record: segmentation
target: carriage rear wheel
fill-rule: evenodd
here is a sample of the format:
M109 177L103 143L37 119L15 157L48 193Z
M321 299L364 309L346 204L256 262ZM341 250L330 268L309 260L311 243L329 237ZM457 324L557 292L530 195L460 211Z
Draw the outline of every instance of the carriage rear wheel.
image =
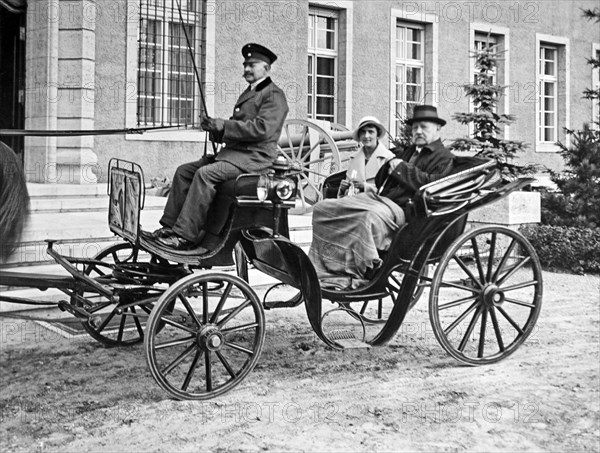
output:
M152 375L160 387L173 397L184 400L205 400L225 393L240 383L255 366L261 353L265 335L264 311L256 294L248 284L238 277L219 273L193 274L178 281L163 294L150 315L144 344L148 364Z
M434 275L431 288L429 306L430 319L434 333L441 346L453 357L464 364L475 365L495 363L512 354L532 333L541 308L542 296L542 274L539 260L531 244L518 232L499 226L489 226L468 231L458 238L444 254Z
M162 290L156 289L142 289L129 291L121 295L118 305L99 294L83 294L90 305L86 311L93 313L93 317L88 321L83 321L82 325L89 335L106 346L129 346L143 341L146 322L154 304L161 295ZM84 274L101 281L104 279L113 281L115 272L118 277L126 280L131 279L131 283L150 283L166 279L170 281L178 279L182 276L182 268L164 263L157 263L155 257L148 255L144 252L140 252L128 242L124 242L111 245L98 253L93 259L102 263L87 264L83 270Z

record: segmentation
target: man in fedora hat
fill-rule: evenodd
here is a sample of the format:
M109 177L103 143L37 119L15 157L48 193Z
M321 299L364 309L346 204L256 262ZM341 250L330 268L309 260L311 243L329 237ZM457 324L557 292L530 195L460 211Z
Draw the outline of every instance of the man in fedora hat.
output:
M203 117L201 121L201 128L210 134L212 140L223 144L219 154L179 166L174 176L171 190L160 223L163 227L146 235L156 240L164 246L174 249L189 249L200 243L205 234L208 210L216 194L216 185L244 173L260 171L270 167L277 156L277 144L289 109L284 92L271 81L270 74L271 65L278 58L271 50L259 44L249 43L242 47L244 78L250 84L236 102L231 119Z
M446 122L438 116L436 108L428 105L415 107L414 114L407 122L412 128L413 145L399 152L381 167L375 178L377 193L367 192L348 198L325 200L315 205L313 213L313 239L309 253L322 285L340 288L356 288L368 282L368 275L382 263L378 252L389 249L394 233L407 221L403 208L421 186L446 176L452 171L454 156L443 145L440 138L440 129Z
M386 134L386 130L379 120L373 116L365 116L360 121L353 133L353 137L360 145L360 147L350 158L346 173L347 178L340 183L340 193L345 194L348 190L350 184L359 192L371 190L375 191L375 176L385 162L394 157L394 155L381 141Z
M391 160L378 174L376 178L376 183L379 188L380 195L385 196L395 201L398 205L403 206L421 186L447 175L451 172L454 156L441 142L441 129L447 122L438 116L436 107L429 105L415 106L413 117L407 120L407 124L411 127L413 144L409 147L398 152L395 159Z

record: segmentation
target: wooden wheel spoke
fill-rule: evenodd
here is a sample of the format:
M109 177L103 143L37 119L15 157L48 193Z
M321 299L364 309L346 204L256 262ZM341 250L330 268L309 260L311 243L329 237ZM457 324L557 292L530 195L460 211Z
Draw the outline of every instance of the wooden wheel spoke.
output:
M478 358L482 358L484 356L485 340L486 336L487 320L487 316L488 312L486 307L482 307L482 310L480 334L478 349Z
M470 296L462 298L442 304L440 304L438 308L440 311L458 306L470 301L475 301L477 297L478 296Z
M210 323L214 323L218 317L227 299L228 298L233 285L229 282L224 291L217 305L217 306L210 319Z
M508 314L502 307L496 307L498 310L509 323L518 331L521 336L524 332L521 328Z
M516 290L536 285L539 283L536 279L531 281L525 282L507 287L502 287L502 292L507 292Z
M258 327L259 325L258 323L254 322L253 323L249 323L233 327L221 329L221 333L225 334L235 332L247 330Z
M127 308L126 308L121 316L117 338L117 341L120 342L122 341L124 330L125 329L126 315L129 309Z
M238 315L241 311L251 304L251 300L247 299L245 301L218 323L216 324L221 328L228 322L233 318Z
M496 309L492 306L490 309L490 315L492 322L498 345L501 352L504 352L505 349L502 337L501 331L497 318L495 310Z
M115 309L106 317L102 323L96 330L99 332L103 331L109 323L112 320L116 313L116 306Z
M470 322L466 332L462 339L458 349L461 352L463 352L465 348L469 338L473 331L482 311L482 307L478 307L475 314L474 315Z
M481 264L481 259L479 251L479 248L475 237L471 238L471 244L473 249L474 255L474 257L476 261L478 272L480 276L480 281L484 283L485 280L482 263Z
M491 281L496 283L498 276L502 271L508 260L513 250L517 243L516 239L514 238L513 238L502 258L498 266L493 275Z
M390 277L397 285L397 289L400 289L402 284L402 283L393 272L390 276Z
M447 336L478 306L478 302L474 302L471 306L466 309L458 318L445 329L444 330L445 335Z
M440 287L449 287L458 289L466 291L468 291L474 294L478 294L480 292L478 289L470 287L465 285L461 285L457 283L447 281L443 281L440 283Z
M309 179L306 175L302 175L304 180L308 183L317 194L319 193L319 189L317 187L314 183L314 182Z
M504 298L505 302L511 303L513 304L522 306L527 307L532 309L536 307L536 305L532 303L526 302L519 300L511 298Z
M181 388L184 391L186 391L191 381L198 364L199 360L203 354L203 350L197 349L193 360L187 373Z
M207 285L205 281L203 284L202 282L202 301L203 311L202 315L203 323L206 324L208 323L209 317L208 319L209 313L209 303L207 289Z
M488 264L486 276L486 280L487 282L491 281L492 275L493 266L493 262L495 258L496 247L497 233L494 231L491 236L491 240L488 260Z
M197 316L186 297L182 294L179 297L187 312L190 316L196 325L199 326L201 325L200 321Z
M235 372L229 363L220 351L215 351L218 358L225 368L231 377L235 379L237 376Z
M368 306L369 302L370 301L365 301L362 306L359 313L363 316Z
M249 355L253 355L254 353L255 352L251 350L232 342L228 341L224 343L224 345L236 350L243 352Z
M133 315L135 325L139 335L142 339L144 337L144 333L143 329L139 320L139 317L136 312L135 307L131 307L131 310L134 316Z
M321 142L322 140L320 136L319 137L316 143L310 147L310 148L306 154L307 155L311 155L317 148L317 147L321 146L322 143ZM299 154L299 158L300 156L302 154ZM304 161L304 158L303 159Z
M285 127L286 134L288 139L289 148L291 155L292 160L295 159L296 156L294 154L294 147L292 142L292 138L289 129L289 125L286 124Z
M471 280L472 281L476 283L479 287L480 288L482 288L482 283L475 276L471 271L466 265L461 258L455 255L454 254L453 258L455 262L459 265Z
M304 146L304 143L309 131L308 128L309 127L303 126L302 133L302 138L299 146L299 150L302 150Z
M213 387L212 382L212 364L211 353L212 352L208 351L205 354L205 358L206 380L206 390L211 393Z
M313 160L305 161L303 160L304 165L303 166L304 170L308 170L308 166L313 165L320 163L325 162L332 160L330 156L329 155L325 155L325 156L317 158ZM309 156L311 155L306 155Z
M501 285L513 275L526 264L532 259L529 255L522 260L514 266L505 274L500 278L498 279L497 284L499 286Z
M190 337L179 338L168 341L154 345L154 349L158 350L182 345L195 341L196 337L197 336L188 336Z
M168 374L174 369L190 355L193 353L196 348L196 344L191 344L177 357L166 367L160 372L165 376Z
M308 178L308 175L306 174L312 174L310 175L317 176L323 178L325 178L329 175L326 173L322 173L310 168L305 168L303 173L303 177Z
M197 331L189 327L183 325L177 322L163 316L161 316L161 321L172 326L190 333L195 335Z

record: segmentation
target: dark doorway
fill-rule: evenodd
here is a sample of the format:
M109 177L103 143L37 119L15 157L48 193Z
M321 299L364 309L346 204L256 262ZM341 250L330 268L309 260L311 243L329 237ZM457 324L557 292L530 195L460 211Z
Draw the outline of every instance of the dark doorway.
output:
M0 129L23 129L25 120L25 34L26 14L12 12L0 3ZM24 151L24 137L1 136L2 141L12 148L23 161Z

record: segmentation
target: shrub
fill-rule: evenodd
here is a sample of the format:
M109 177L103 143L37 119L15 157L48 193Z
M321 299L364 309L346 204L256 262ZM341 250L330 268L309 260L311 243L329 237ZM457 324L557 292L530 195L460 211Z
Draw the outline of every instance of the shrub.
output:
M543 268L554 270L563 270L581 274L586 272L595 273L600 273L600 228L580 228L544 225L522 227L521 231L535 248Z

